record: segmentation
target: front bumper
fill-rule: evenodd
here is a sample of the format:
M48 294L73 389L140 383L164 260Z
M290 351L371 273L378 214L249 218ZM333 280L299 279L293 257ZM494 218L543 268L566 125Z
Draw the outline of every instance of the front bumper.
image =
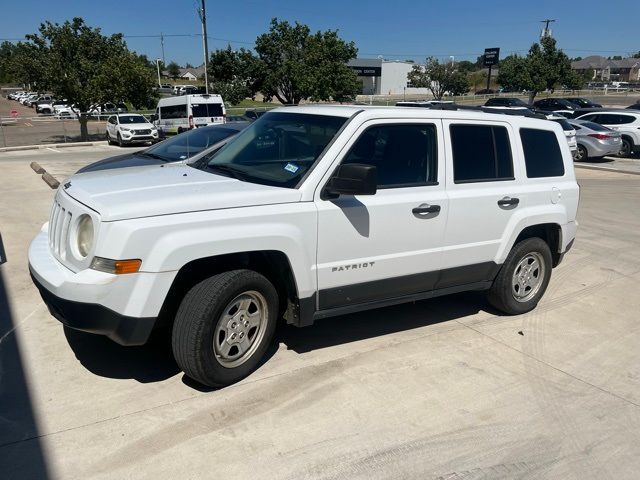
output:
M138 345L146 342L151 332L176 272L160 272L156 273L142 272L124 275L114 275L89 269L74 272L70 270L53 257L49 248L47 224L32 242L29 249L29 267L33 281L53 316L71 328L104 335L123 345Z

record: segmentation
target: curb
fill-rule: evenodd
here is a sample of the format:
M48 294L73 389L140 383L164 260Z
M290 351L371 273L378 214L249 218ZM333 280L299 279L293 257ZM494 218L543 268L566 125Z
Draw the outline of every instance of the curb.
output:
M82 142L61 143L55 144L28 145L24 146L6 147L0 147L0 152L10 152L15 151L34 150L52 148L67 148L83 146L88 146L107 145L107 141L106 140L102 141Z
M640 171L627 170L609 167L590 165L584 165L574 164L574 168L579 168L591 170L605 171L614 173L618 173L634 175L640 175Z

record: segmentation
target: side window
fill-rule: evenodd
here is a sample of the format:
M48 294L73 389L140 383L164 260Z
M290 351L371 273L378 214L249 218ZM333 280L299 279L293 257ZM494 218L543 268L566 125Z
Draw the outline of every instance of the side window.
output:
M529 178L552 177L564 176L564 165L562 155L555 132L544 130L524 128L520 130L520 134L523 146L527 176Z
M579 118L581 120L589 121L593 122L600 123L599 116L600 115L594 114L589 114L591 115L586 115Z
M461 183L514 180L512 156L508 133L505 127L482 125L473 125L455 124L450 126L450 130L453 158L454 182Z
M432 124L406 124L404 125L384 125L372 127L362 133L347 155L343 163L358 163L377 166L378 188L392 188L431 185L437 183L437 146L436 127Z
M628 115L618 115L619 119L618 124L623 124L621 125L633 123L636 120L635 117Z
M187 117L186 108L186 103L181 105L176 105L162 106L160 107L161 117L164 119L174 119L185 118Z

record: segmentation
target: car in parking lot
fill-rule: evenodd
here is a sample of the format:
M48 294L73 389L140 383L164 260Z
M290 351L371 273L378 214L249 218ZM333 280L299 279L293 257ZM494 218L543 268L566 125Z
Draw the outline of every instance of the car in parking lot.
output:
M629 105L629 106L625 108L628 109L640 110L640 102L636 102L636 103Z
M618 156L626 157L640 150L640 111L628 110L603 110L596 112L587 113L576 118L576 119L590 121L604 126L613 130L618 131L621 135L622 146Z
M152 117L153 122L158 128L163 136L180 133L187 130L213 124L225 123L226 112L223 100L220 95L203 95L189 95L161 98L158 103L155 114Z
M106 137L109 144L116 142L120 146L136 143L153 143L159 139L157 128L143 115L135 114L126 114L122 115L113 115L108 118L106 125Z
M124 154L104 159L90 164L80 169L77 173L118 168L155 165L192 160L196 161L199 156L213 153L223 146L249 124L248 122L235 122L218 125L213 125L196 129L171 137L144 150Z
M548 112L552 112L556 113L565 114L569 116L573 114L573 112L581 107L573 103L563 99L559 98L547 98L536 101L533 103L534 107L540 110Z
M567 142L572 153L577 150L576 131L574 127L564 117L555 115L548 115L547 119L556 123L560 124L562 128Z
M573 119L566 121L576 130L576 135L577 147L574 153L574 160L579 161L586 161L601 158L605 156L618 154L622 146L622 141L620 133L598 124L590 121Z
M594 102L589 99L582 97L566 97L562 99L576 105L580 108L602 108L602 105Z
M29 247L29 266L33 280L53 316L71 328L102 334L124 345L145 344L155 326L168 326L176 363L190 377L208 386L223 386L239 381L261 365L280 319L301 328L323 318L469 290L485 291L492 305L506 314L522 314L535 308L546 290L552 271L574 243L579 194L572 157L560 125L548 120L479 111L349 106L281 107L262 116L206 161L194 166L179 163L79 173L62 184L56 193L51 216Z
M487 100L484 105L488 107L517 108L518 109L530 109L531 105L527 104L522 100L518 98L506 97L495 97Z

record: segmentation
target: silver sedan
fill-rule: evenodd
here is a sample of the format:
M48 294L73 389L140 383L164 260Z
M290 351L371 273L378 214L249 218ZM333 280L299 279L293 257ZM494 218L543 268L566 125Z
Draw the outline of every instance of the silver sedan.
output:
M589 159L601 158L608 155L616 155L621 150L622 144L620 133L593 122L582 120L567 120L576 130L577 149L574 153L574 161L586 161Z

